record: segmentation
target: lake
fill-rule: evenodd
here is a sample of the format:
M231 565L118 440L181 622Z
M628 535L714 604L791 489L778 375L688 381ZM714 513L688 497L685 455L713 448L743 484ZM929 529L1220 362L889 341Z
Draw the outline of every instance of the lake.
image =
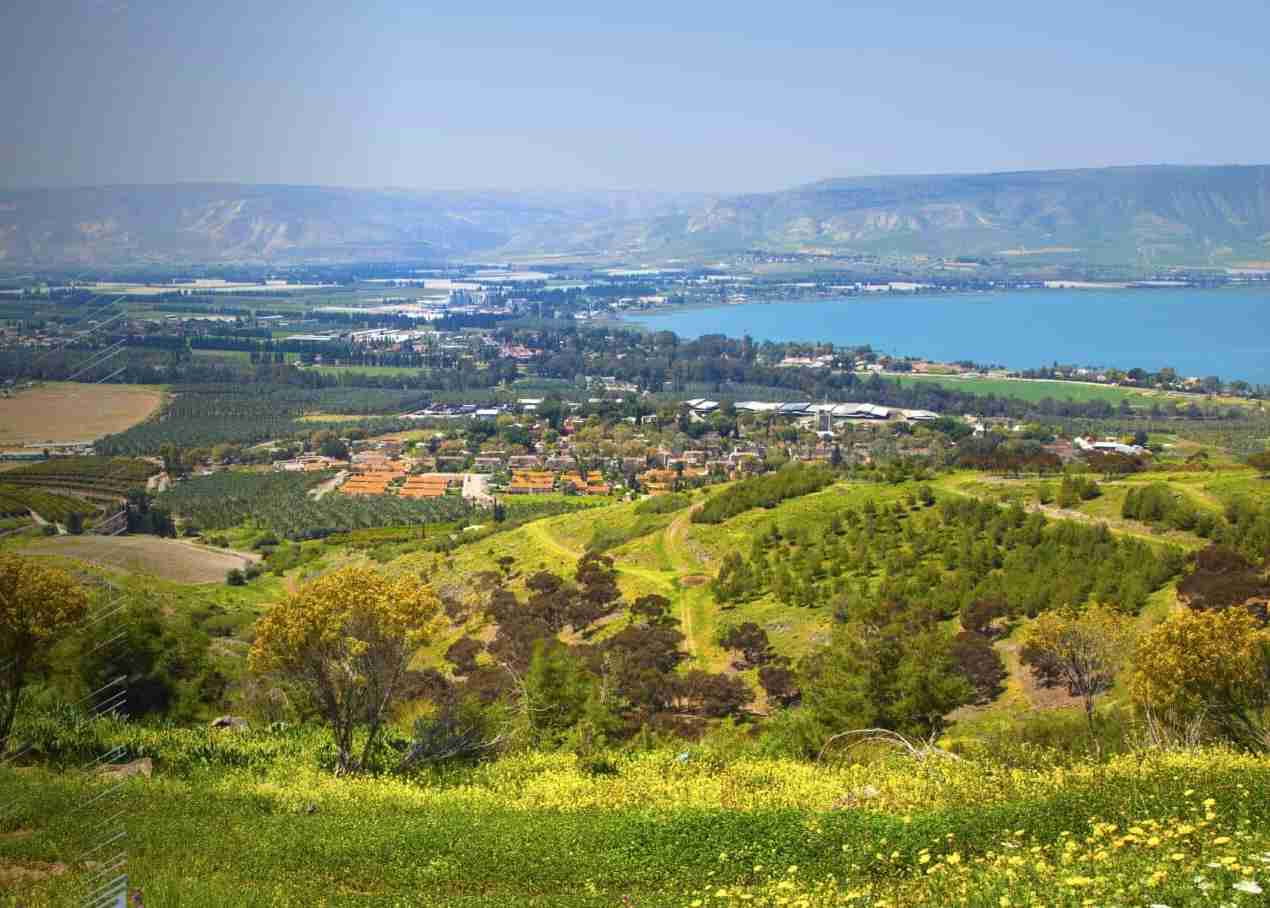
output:
M1179 289L1047 290L915 295L893 293L801 302L751 303L716 307L675 309L627 318L652 330L669 330L688 338L714 334L778 341L830 341L837 345L869 344L879 352L948 361L964 359L1016 369L1034 368L1054 363L1154 370L1172 366L1180 375L1213 376L1270 385L1270 287L1207 290Z

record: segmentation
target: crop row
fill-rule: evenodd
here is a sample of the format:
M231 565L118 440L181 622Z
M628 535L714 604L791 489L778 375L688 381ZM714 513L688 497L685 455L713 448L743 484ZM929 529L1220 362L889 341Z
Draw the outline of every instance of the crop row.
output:
M358 496L328 495L317 501L308 492L314 485L331 477L329 473L293 474L228 472L185 480L158 498L157 504L184 518L203 530L222 530L248 523L290 539L322 538L334 533L390 526L417 526L457 520L470 514L472 508L460 498L411 500L390 496Z
M30 511L34 511L47 520L57 522L65 521L72 513L87 515L95 513L97 508L83 500L68 496L31 488L7 484L0 484L0 517L24 516Z
M288 385L253 384L236 385L188 386L177 388L172 400L158 415L119 434L108 436L96 443L99 451L119 455L155 454L166 443L182 448L208 447L223 443L251 444L313 432L319 425L300 421L305 414L322 413L366 416L371 422L375 414L398 414L427 402L427 396L420 393L385 389L351 388L312 389Z

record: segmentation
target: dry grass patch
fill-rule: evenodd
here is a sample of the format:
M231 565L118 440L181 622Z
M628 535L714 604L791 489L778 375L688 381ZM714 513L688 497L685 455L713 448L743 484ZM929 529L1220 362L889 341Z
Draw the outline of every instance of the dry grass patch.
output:
M26 552L63 556L106 567L155 576L178 583L206 583L223 582L229 570L243 568L260 558L256 555L204 548L187 542L150 536L61 536L42 539L27 547Z
M147 418L163 403L164 393L155 387L130 385L102 385L67 383L49 383L18 392L11 397L0 398L0 447L20 447L31 444L62 443L94 440L104 435L121 432Z

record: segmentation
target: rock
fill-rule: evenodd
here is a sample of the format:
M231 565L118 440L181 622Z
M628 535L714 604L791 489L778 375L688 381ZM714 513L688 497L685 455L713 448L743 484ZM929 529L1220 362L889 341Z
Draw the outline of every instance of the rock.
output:
M124 764L105 766L98 770L98 776L104 779L115 781L139 775L148 779L152 777L153 767L153 760L147 757Z
M305 815L313 815L318 811L318 807L315 803L309 802L304 809Z
M245 731L249 730L250 726L248 721L240 717L226 715L216 718L210 723L210 727L216 729L225 729L233 731Z

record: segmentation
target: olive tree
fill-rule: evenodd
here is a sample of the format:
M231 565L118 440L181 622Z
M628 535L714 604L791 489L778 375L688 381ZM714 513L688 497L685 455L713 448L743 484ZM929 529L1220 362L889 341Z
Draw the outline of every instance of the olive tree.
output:
M0 555L0 754L5 753L23 689L31 672L37 668L58 636L85 616L88 608L88 595L82 586L68 573L36 560L13 555Z
M331 730L337 750L337 771L342 774L364 770L374 757L384 723L392 708L403 696L408 665L415 650L426 643L436 624L441 605L430 588L412 576L389 578L367 567L351 566L326 574L306 584L260 618L249 662L254 673L275 675L291 683L305 695ZM354 758L355 739L360 730L366 734L360 757Z

